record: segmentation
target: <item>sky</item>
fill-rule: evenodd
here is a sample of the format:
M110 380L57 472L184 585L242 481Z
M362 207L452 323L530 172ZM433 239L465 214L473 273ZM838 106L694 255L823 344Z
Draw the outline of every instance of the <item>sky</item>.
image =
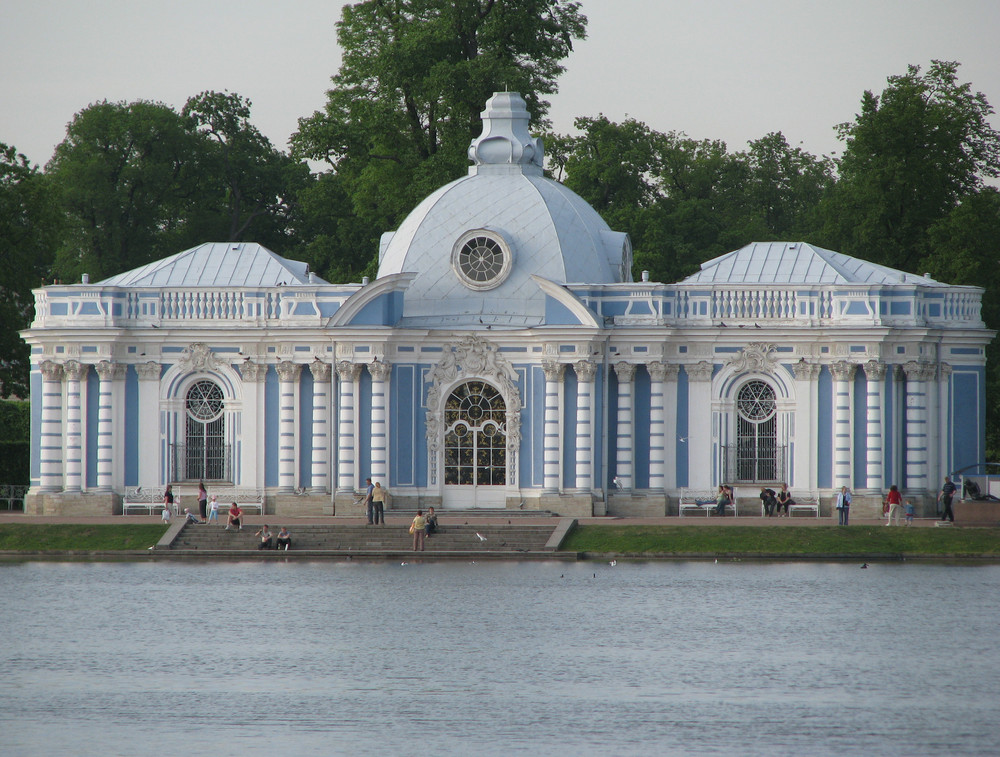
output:
M959 77L1000 108L1000 56L996 52L996 32L1000 27L1000 1L991 0L582 0L582 10L589 20L587 39L576 43L549 112L556 133L574 133L573 119L602 113L616 122L631 116L660 131L681 131L696 139L722 139L733 152L772 131L782 131L789 143L817 155L840 151L833 126L855 118L864 90L882 91L889 75L905 73L908 63L926 68L932 59L960 61ZM233 91L253 101L252 123L283 150L299 119L321 108L340 59L335 28L343 2L332 0L5 0L0 7L0 141L14 146L33 163L45 165L75 114L95 101L159 100L180 110L187 98L206 90Z

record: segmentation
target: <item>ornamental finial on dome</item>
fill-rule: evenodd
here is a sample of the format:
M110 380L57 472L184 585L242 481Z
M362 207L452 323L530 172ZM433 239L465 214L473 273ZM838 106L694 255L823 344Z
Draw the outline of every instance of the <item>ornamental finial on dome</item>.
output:
M489 99L482 114L483 130L480 136L472 141L468 153L469 157L475 164L470 170L470 174L498 171L507 173L512 170L541 175L544 155L541 138L533 138L528 131L530 117L524 99L517 92L497 92Z

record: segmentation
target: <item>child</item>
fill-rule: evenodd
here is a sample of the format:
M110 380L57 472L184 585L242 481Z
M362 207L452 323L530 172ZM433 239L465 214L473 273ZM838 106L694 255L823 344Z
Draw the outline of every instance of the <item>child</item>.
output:
M915 510L914 506L912 502L908 500L905 505L904 511L905 513L905 525L908 526L912 525Z
M210 500L208 523L215 522L218 526L218 515L219 507L216 495L212 495Z

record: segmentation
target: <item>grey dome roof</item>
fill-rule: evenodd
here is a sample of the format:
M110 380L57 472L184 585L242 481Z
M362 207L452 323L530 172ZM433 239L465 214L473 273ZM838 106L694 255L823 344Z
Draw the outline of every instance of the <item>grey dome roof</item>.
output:
M486 323L529 326L544 321L545 298L532 275L562 284L577 283L609 284L630 280L631 250L626 234L612 231L595 210L569 188L542 175L542 142L527 135L528 114L521 96L515 93L496 93L483 112L484 131L468 150L474 163L468 175L437 190L417 206L396 231L382 236L378 277L407 272L417 274L406 293L404 320L431 326L435 321L446 325ZM469 286L460 276L454 262L460 242L475 231L503 240L512 259L509 271L498 285L484 290Z

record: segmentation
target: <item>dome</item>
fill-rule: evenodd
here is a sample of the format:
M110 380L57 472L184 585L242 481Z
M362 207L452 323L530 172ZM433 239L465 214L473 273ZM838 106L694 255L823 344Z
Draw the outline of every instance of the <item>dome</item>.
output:
M626 234L613 231L585 201L563 185L542 175L543 144L528 134L529 115L519 93L495 93L483 113L483 134L471 143L469 175L444 186L422 201L396 231L383 235L378 277L407 272L416 274L405 295L404 322L423 325L491 325L530 326L544 322L545 296L531 277L536 276L561 284L608 284L631 280L631 249Z

